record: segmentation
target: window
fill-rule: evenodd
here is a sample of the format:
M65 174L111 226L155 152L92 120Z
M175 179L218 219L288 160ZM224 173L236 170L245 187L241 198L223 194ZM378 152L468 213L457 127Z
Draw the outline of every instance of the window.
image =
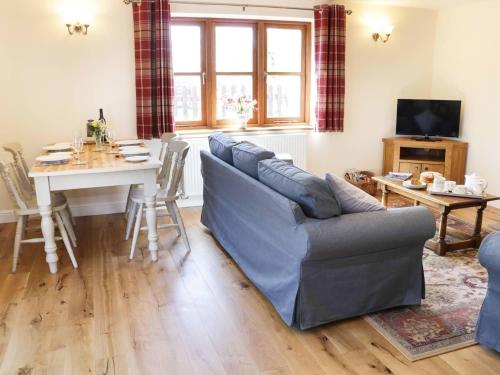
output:
M222 127L231 125L234 116L224 104L228 98L244 95L258 100L258 109L249 123L253 126L272 126L291 123L306 123L308 119L309 104L310 56L310 24L306 23L213 19L191 19L175 18L172 23L172 48L174 72L175 100L175 119L178 127Z

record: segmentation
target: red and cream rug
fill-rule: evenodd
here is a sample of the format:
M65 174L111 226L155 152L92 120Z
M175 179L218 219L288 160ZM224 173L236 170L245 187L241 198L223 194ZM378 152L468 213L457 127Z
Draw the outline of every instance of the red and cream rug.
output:
M476 250L467 250L450 252L444 257L437 256L434 252L424 248L424 257L423 261L426 284L426 297L420 306L394 309L369 315L364 318L410 360L414 361L451 351L475 344L475 328L479 312L486 292L487 282L487 271L478 263ZM454 217L449 224L458 232L467 232L472 231L472 225Z

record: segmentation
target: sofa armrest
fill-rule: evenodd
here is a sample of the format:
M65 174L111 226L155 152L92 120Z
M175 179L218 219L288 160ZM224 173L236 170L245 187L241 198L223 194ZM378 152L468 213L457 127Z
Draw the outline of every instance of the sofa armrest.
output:
M480 247L478 257L481 265L489 271L489 272L500 273L500 232L495 232L486 236L483 240Z
M434 236L436 228L435 219L430 210L424 207L410 207L387 210L343 215L325 220L315 220L309 219L304 222L303 226L307 233L309 246L307 260L315 260L350 257L364 254L375 253L398 248L412 248L418 246L424 246L425 241Z

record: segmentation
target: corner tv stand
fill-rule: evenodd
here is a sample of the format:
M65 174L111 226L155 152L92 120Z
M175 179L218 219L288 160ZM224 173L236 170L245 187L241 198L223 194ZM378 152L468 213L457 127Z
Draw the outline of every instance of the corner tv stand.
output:
M459 184L463 184L465 172L468 144L457 140L441 139L422 139L416 140L411 138L401 137L383 138L384 149L383 171L384 175L392 171L413 173L414 177L419 177L420 173L428 171L440 172L447 180L455 181Z

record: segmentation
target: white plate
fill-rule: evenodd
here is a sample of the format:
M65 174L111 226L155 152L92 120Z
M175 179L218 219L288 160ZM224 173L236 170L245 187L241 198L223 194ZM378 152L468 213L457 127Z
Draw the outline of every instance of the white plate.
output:
M44 145L43 150L50 152L54 152L71 150L73 148L72 147L71 143L56 143L56 144L45 146Z
M61 163L67 161L72 157L69 153L52 153L54 154L43 155L36 158L36 161L43 163Z
M427 186L427 184L414 185L408 180L403 182L403 186L408 188L418 190L425 189Z
M147 161L149 160L149 156L127 156L129 157L125 157L125 161L130 162L136 163L141 162Z
M150 150L148 148L142 147L125 147L127 148L120 149L120 153L125 156L144 155L148 155L150 154Z
M127 146L140 145L144 142L141 140L123 140L119 141L116 141L115 144L119 146Z

